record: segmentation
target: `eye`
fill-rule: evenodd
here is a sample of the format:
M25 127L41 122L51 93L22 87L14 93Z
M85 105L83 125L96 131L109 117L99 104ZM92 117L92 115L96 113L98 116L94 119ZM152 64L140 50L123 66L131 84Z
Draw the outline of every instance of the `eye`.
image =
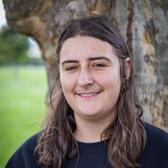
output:
M93 63L92 66L93 68L98 69L102 69L106 67L107 65L104 63Z
M78 67L76 66L67 66L69 67L65 67L65 71L73 71L78 69Z
M98 63L94 65L97 67L105 67L105 65L101 63Z

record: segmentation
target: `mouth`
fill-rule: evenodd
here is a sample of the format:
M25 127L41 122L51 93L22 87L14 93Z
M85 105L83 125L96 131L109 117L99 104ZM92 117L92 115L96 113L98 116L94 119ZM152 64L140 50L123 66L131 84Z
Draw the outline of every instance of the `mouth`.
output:
M95 92L88 92L84 93L86 92L81 93L77 93L77 95L81 96L79 97L87 98L96 96L102 92L103 91L97 91Z

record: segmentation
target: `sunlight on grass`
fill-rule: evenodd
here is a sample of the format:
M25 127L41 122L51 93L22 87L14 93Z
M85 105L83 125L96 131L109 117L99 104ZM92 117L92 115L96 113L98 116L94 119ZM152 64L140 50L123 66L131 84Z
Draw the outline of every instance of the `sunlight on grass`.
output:
M1 67L0 70L0 168L3 167L6 162L13 153L26 139L40 130L41 123L44 118L46 109L45 104L45 96L47 89L47 84L45 71L44 67Z

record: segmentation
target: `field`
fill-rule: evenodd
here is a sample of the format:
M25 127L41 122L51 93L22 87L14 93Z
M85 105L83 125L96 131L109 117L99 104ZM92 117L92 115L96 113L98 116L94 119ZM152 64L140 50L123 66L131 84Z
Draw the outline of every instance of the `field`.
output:
M45 103L45 97L47 89L47 84L46 75L44 67L34 67L29 66L27 67L21 66L19 67L0 67L0 168L3 168L5 164L9 158L13 153L26 139L40 130L41 123L45 115L46 110Z

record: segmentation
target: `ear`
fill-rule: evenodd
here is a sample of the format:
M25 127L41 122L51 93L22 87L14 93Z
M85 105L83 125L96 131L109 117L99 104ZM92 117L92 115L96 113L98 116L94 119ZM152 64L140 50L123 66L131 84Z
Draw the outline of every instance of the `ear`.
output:
M124 64L125 72L125 76L127 80L129 79L131 72L132 66L132 62L130 58L128 56L125 60L125 66Z

